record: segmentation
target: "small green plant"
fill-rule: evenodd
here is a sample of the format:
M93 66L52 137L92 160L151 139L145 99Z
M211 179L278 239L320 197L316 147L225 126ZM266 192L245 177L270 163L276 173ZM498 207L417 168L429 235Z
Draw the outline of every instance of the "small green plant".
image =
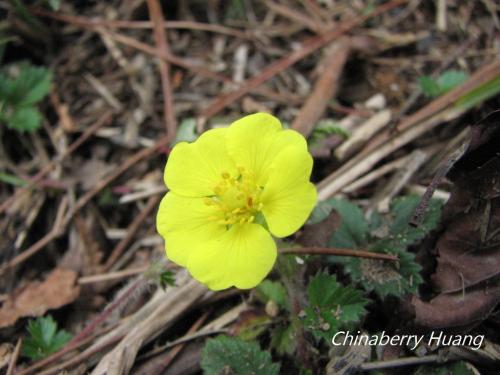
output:
M433 98L441 95L451 90L464 82L468 79L467 73L461 71L451 70L447 70L436 79L428 76L424 76L420 77L419 82L421 88L424 94L429 97Z
M319 142L330 135L334 134L338 135L344 139L348 139L350 134L335 121L328 119L324 120L318 122L314 128L313 131L308 140L309 144L313 145Z
M239 338L223 336L218 337L208 340L203 349L202 354L201 366L205 375L233 374L236 375L279 375L280 365L272 362L270 352L262 351L256 342L246 342Z
M367 291L374 291L382 297L389 295L402 296L408 293L416 293L418 285L423 281L420 275L421 266L415 262L415 255L406 249L421 240L439 224L442 203L438 200L431 200L422 223L419 227L413 227L408 224L413 213L419 202L419 196L409 196L395 199L392 204L389 215L384 217L376 213L372 215L369 221L365 219L360 208L348 201L332 199L326 202L339 213L342 219L341 224L330 240L330 245L334 247L368 249L373 252L393 254L399 257L399 262L390 262L377 260L348 257L333 257L334 261L343 264L345 270L352 280L358 283Z
M71 336L67 331L57 329L57 322L49 315L45 317L39 317L35 320L29 320L27 330L29 335L24 341L22 351L23 356L27 357L33 360L41 359L46 357L62 348L71 338Z
M319 273L309 282L308 289L309 305L305 310L305 327L311 330L314 335L318 338L323 338L329 342L335 333L341 328L352 327L353 323L358 323L362 317L366 312L365 307L369 300L363 296L363 292L354 288L344 286L338 282L335 277L324 273Z
M176 284L175 276L174 272L170 271L171 270L167 270L160 273L159 278L160 282L160 286L165 290L168 286L175 286Z
M266 303L272 301L277 305L282 308L287 308L287 298L286 291L282 283L277 281L263 280L256 288L256 295L262 302Z
M0 74L0 123L4 123L10 128L22 132L35 132L40 126L42 116L36 106L50 91L52 76L48 69L41 67L36 67L26 63L22 63L3 70Z

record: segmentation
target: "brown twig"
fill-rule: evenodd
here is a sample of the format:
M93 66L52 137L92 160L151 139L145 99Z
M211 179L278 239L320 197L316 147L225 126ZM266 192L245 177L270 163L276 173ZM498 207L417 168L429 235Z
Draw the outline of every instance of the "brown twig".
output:
M349 37L339 41L320 63L322 71L318 77L312 92L302 107L292 123L291 128L298 131L306 137L308 137L314 128L315 125L322 115L327 107L329 102L337 90L340 76L351 50L350 41Z
M168 134L171 135L171 139L175 138L177 127L176 119L174 114L172 90L170 80L170 64L160 58L159 64L164 105L164 117ZM165 54L169 54L170 50L167 37L163 26L164 22L163 14L161 5L158 0L147 0L150 18L154 25L154 36L156 44L158 50Z
M18 338L16 346L14 351L11 356L6 374L7 375L13 375L16 364L21 351L21 350L23 339L21 336L20 338Z
M398 261L399 259L396 255L377 253L363 250L359 250L338 248L309 247L308 247L302 248L282 248L278 250L282 254L288 254L311 255L327 255L346 256L366 258L383 260Z
M201 112L200 117L202 122L218 113L225 108L250 92L280 72L306 57L320 48L333 41L355 27L358 26L366 21L400 5L406 3L406 0L392 0L378 7L372 12L367 15L361 15L351 20L344 22L323 34L306 40L302 43L302 47L292 52L286 56L271 64L259 74L249 79L245 82L237 89L227 94L220 96L207 108Z
M33 177L30 180L29 184L26 186L17 190L11 197L2 203L0 207L0 214L4 212L9 207L18 199L30 189L32 188L48 174L54 167L77 149L99 129L103 126L109 124L114 112L108 111L101 116L98 120L84 131L66 150L61 156L53 160L48 164Z
M172 348L162 361L155 369L152 373L159 374L164 372L165 370L186 345L186 341L182 343L180 343ZM189 329L186 335L187 336L194 334L205 321L208 317L210 312L208 311L198 318L195 322Z
M23 252L19 254L5 264L0 267L0 276L7 270L15 267L39 251L43 248L54 239L60 236L63 232L66 225L63 222L62 218L66 211L68 203L67 197L63 197L59 206L55 221L52 228L49 232Z
M57 227L54 225L53 229L26 250L18 255L0 269L0 275L8 269L18 265L39 251L54 239L58 237L66 227L77 212L81 209L97 194L110 183L138 162L151 156L161 147L165 146L170 140L169 134L158 140L153 146L141 150L131 156L112 173L97 184L89 191L77 200L72 210Z
M138 278L112 303L101 313L89 323L87 327L82 330L78 335L74 336L68 344L70 346L75 344L89 336L98 326L102 323L122 304L128 299L143 282L142 278Z
M160 195L155 195L150 197L146 205L143 210L139 213L128 227L125 237L121 239L119 243L115 247L112 251L109 257L103 267L103 271L108 271L113 265L127 247L142 224L152 211L157 205L160 199Z
M150 21L112 20L97 18L91 18L66 14L47 11L40 8L33 7L29 10L35 15L50 18L59 21L83 27L100 27L115 28L138 29L150 29L154 27L154 23ZM162 26L167 29L184 29L205 31L224 34L249 40L251 36L242 31L220 25L188 21L173 20L171 21L164 21Z

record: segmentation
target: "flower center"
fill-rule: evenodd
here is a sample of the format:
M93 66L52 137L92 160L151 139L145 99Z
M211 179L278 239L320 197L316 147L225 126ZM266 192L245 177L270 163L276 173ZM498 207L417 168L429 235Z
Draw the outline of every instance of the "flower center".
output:
M213 206L215 210L214 216L209 218L221 224L229 225L249 223L253 222L261 210L263 205L260 201L261 187L256 184L256 180L252 174L240 167L238 170L240 174L236 178L231 176L228 172L221 172L221 179L214 188L214 195L210 197L206 197L204 203L209 206Z

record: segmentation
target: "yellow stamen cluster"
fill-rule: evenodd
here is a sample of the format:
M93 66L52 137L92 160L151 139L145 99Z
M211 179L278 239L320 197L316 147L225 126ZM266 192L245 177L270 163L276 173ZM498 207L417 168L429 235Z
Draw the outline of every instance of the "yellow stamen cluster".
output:
M234 178L227 172L221 172L221 181L213 188L214 196L205 198L205 204L214 207L215 211L214 215L210 219L224 225L229 225L251 223L255 220L256 215L262 210L262 203L259 201L261 189L255 182L255 178L243 168L238 168L239 176Z

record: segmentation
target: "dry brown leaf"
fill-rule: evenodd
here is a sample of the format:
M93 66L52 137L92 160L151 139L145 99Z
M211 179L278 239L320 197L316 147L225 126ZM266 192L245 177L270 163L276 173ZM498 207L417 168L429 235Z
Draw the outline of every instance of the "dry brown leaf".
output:
M1 344L0 345L0 370L7 366L9 363L11 359L11 357L14 351L14 347L12 344L8 343L3 343Z
M8 327L16 322L19 318L31 316L42 316L48 309L56 309L74 301L79 296L80 288L76 283L77 275L74 271L57 268L49 274L45 281L33 281L22 287L15 290L7 299L0 310L0 328Z
M416 323L425 327L440 328L465 326L485 319L500 300L500 287L497 287L474 290L475 291L465 291L463 294L459 292L454 294L440 294L429 302L425 302L414 296L412 300L415 309Z

